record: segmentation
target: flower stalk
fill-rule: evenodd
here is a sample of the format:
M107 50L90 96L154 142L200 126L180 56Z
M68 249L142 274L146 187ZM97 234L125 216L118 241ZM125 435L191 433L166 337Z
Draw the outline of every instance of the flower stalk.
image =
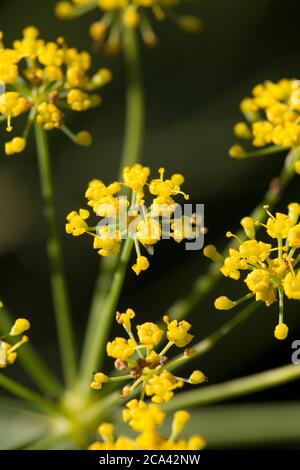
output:
M61 246L56 223L56 214L54 200L54 195L50 156L47 136L45 130L39 124L35 124L35 128L36 142L40 174L40 180L43 199L44 213L47 225L48 238L47 241L47 249L51 273L51 281L52 291L61 355L65 380L68 386L73 386L76 374L76 361L75 344L71 319L70 305L64 271Z
M133 245L133 240L129 237L125 242L123 246L116 271L114 275L111 287L105 303L102 309L98 314L98 321L94 329L89 346L82 358L81 368L79 382L80 387L84 394L90 393L89 384L94 371L98 368L101 368L105 354L105 345L107 341L113 320L115 311L123 285Z
M193 311L215 286L221 276L219 269L222 264L217 261L213 261L210 265L207 273L198 277L195 282L193 288L185 298L177 300L168 310L168 316L179 320L188 317ZM272 180L268 190L265 194L262 201L258 204L252 212L251 217L255 220L262 222L267 219L267 215L264 206L268 205L271 209L279 203L283 193L295 174L295 163L300 157L300 147L291 150L288 154L282 170L278 177ZM242 240L246 239L244 230L240 230L236 235ZM233 247L234 239L223 249L223 254L226 254L232 245Z
M32 404L36 407L41 411L49 415L57 414L57 409L49 402L37 393L20 384L4 375L4 374L0 373L0 386L15 396Z
M127 77L126 114L126 124L123 151L120 165L119 176L121 178L122 169L125 167L141 161L145 129L145 103L143 81L139 40L138 33L135 29L125 28L124 52ZM92 301L89 320L85 338L82 356L81 367L84 369L90 349L90 345L93 340L95 330L99 322L101 311L104 306L106 301L106 297L111 285L113 274L120 263L120 259L112 257L108 257L102 260L98 277L96 282L94 294Z
M238 397L247 395L275 387L300 379L300 366L291 364L245 377L225 382L221 384L209 386L203 389L180 393L170 402L163 406L164 410L170 411L185 407L203 406L208 404L221 402Z

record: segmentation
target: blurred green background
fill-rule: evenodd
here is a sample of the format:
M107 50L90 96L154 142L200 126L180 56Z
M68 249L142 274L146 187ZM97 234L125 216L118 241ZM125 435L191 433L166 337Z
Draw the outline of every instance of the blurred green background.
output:
M191 194L192 201L205 204L206 225L210 228L206 239L221 247L226 243L225 234L228 229L234 230L240 221L261 198L271 178L277 175L283 163L283 155L239 162L228 158L227 150L235 140L232 133L233 124L240 119L239 101L250 93L253 85L266 79L296 78L300 76L299 16L300 3L295 0L281 2L269 0L197 0L181 10L197 13L203 20L205 27L202 35L187 35L168 22L156 26L161 42L155 50L143 50L143 63L147 101L147 129L144 156L144 162L155 170L163 165L171 172L183 172L186 177L185 190ZM95 57L95 67L108 66L114 73L113 83L103 90L103 106L99 109L82 114L68 113L67 124L74 130L89 129L94 135L94 145L85 150L74 145L58 132L53 132L50 137L59 221L79 347L81 342L98 267L98 257L86 239L73 239L64 233L65 217L67 213L84 205L84 191L90 179L97 177L109 182L115 179L122 147L125 105L125 80L122 56L112 58L100 54ZM27 316L32 322L31 339L48 363L57 369L58 355L50 292L37 164L33 139L24 154L8 158L0 149L0 296L15 314ZM300 337L300 320L298 303L290 302L286 304L285 317L290 329L288 341L278 343L272 336L277 319L277 307L262 308L196 364L208 375L210 384L291 362L291 342ZM119 306L120 310L133 307L140 317L154 320L162 316L176 298L187 293L195 278L207 268L208 263L200 252L185 252L183 247L164 240L157 249L149 271L139 278L129 271ZM282 427L281 416L287 417L287 403L280 405L278 401L297 400L299 393L299 384L293 384L239 401L240 405L209 408L200 413L199 431L208 433L216 447L255 444L240 432L255 427L255 416L269 416L269 428L266 420L262 440L267 443L267 430ZM97 11L75 21L63 23L54 17L53 10L56 0L0 0L0 28L5 34L6 45L19 36L24 27L31 24L38 26L44 37L50 40L63 34L69 44L88 50L92 47L87 33L89 24L97 18ZM236 312L218 312L212 307L216 294L228 294L238 298L245 290L241 284L225 279L202 305L195 309L191 318L196 339L201 339L232 317ZM292 200L299 200L299 179L295 179L282 201L282 210ZM218 434L219 427L229 422L234 430L227 438ZM299 406L289 409L288 422L300 417ZM266 403L257 407L237 408L247 401ZM14 376L26 380L21 371L15 367ZM2 125L2 142L6 140L5 129ZM291 439L287 428L286 436L283 445ZM272 400L277 414L268 407Z

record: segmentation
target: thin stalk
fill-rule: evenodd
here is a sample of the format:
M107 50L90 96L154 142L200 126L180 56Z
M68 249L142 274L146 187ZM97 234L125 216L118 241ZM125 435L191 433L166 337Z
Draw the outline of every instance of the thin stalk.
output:
M98 320L94 327L93 336L92 336L85 355L85 361L82 362L82 367L80 373L80 387L87 395L89 392L89 386L93 373L99 368L101 368L105 354L106 348L105 346L107 341L122 288L133 245L133 240L130 238L125 241L123 246L118 266L113 278L111 286L104 305L102 311L98 313Z
M121 178L123 168L134 164L141 160L145 130L145 103L140 48L138 34L135 29L125 29L124 53L127 76L126 115L126 124L123 149L119 172L119 179ZM89 320L85 337L82 355L81 366L82 368L86 362L91 342L94 334L94 330L98 323L101 311L105 303L106 297L111 285L113 275L119 262L118 258L112 257L107 257L101 261L100 271L96 282L95 289L92 301Z
M125 28L124 54L127 76L126 107L126 126L123 153L121 161L121 170L126 166L130 166L140 161L142 153L145 129L145 102L143 84L143 77L141 63L140 45L137 30L133 28Z
M231 332L240 324L244 321L253 313L257 310L260 305L259 302L254 301L240 312L234 315L234 317L217 330L204 339L192 346L193 355L191 357L191 361L209 352L217 343ZM182 355L174 358L174 365L171 363L168 368L169 370L173 370L183 365L180 359L182 359Z
M45 413L50 415L57 414L57 408L49 402L40 395L24 386L9 378L5 374L0 373L0 386L15 396L32 404Z
M56 445L70 438L70 433L68 432L63 432L59 433L57 432L52 433L54 434L50 434L35 442L30 445L23 450L47 450L51 449Z
M207 273L198 277L195 282L191 290L185 298L177 300L168 310L168 315L173 319L181 319L186 318L214 287L221 277L220 269L220 263L213 261L210 265ZM283 169L277 178L273 179L263 199L252 212L251 217L255 220L263 222L267 216L263 206L267 205L271 208L278 204L285 189L295 174L294 165L300 156L300 149L297 148L290 151L286 159ZM223 255L226 256L230 247L234 245L234 240L232 240L223 251ZM237 234L240 239L245 240L245 232L241 229Z
M44 393L55 397L60 396L62 389L61 385L53 375L43 361L30 344L25 344L18 352L18 361L33 381L39 388ZM1 315L0 332L3 334L10 329L13 322L10 318L9 312L5 309L1 309Z
M47 241L47 249L51 272L51 279L52 293L61 354L64 375L66 383L70 386L74 383L76 372L76 361L75 344L71 319L70 305L69 300L63 265L62 251L56 223L56 216L50 155L49 151L48 140L46 133L42 126L35 124L36 142L40 173L40 181L44 207L44 214L46 219L48 236Z
M162 407L166 411L172 411L183 408L185 409L197 406L202 406L221 402L238 397L244 396L288 383L300 379L300 366L291 364L245 377L225 382L221 384L209 386L205 388L178 394L169 402ZM93 405L85 412L84 417L83 424L86 430L94 429L102 420L111 415L114 408L120 404L120 393L114 392ZM43 449L51 446L66 438L71 437L71 433L63 433L60 435L56 433L45 438L28 447L27 449L34 450Z
M201 405L201 406L224 401L238 397L244 396L288 383L300 379L300 366L291 364L241 378L225 382L221 384L209 386L202 389L181 393L175 396L170 402L163 406L164 410L172 411L182 407L188 408Z
M198 357L208 352L222 339L240 324L244 321L253 313L257 310L261 303L254 301L240 312L234 315L232 319L227 322L221 327L206 338L202 340L192 347L193 352L195 352L195 356L191 357Z

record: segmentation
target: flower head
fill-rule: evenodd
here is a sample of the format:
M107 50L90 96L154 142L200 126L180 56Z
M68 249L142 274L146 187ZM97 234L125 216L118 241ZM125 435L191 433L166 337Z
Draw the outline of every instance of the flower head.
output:
M252 91L252 96L243 100L240 107L243 114L247 122L240 122L235 125L234 130L235 135L239 138L252 141L252 145L257 148L248 152L241 146L236 144L232 146L229 153L234 158L243 158L273 153L300 146L300 84L299 80L291 79L283 79L278 82L267 81L254 87ZM300 171L300 165L296 155L295 168L296 172Z
M91 10L100 8L101 18L90 26L90 35L95 42L100 44L105 43L108 52L115 53L120 50L123 38L124 28L134 29L138 28L146 45L152 46L157 43L157 38L149 20L149 16L159 22L169 18L173 21L183 30L190 33L196 33L202 30L202 22L198 17L191 15L181 15L177 14L175 7L183 1L181 0L81 0L71 0L67 1L59 1L56 6L56 15L62 19L73 19Z
M167 333L167 337L169 341L175 344L176 346L181 348L186 346L193 340L193 336L188 333L191 327L191 324L184 320L179 322L177 320L169 321L169 318L165 315L164 320L167 324L168 329Z
M101 69L93 74L89 74L92 64L90 54L86 51L81 52L74 48L69 48L62 37L53 42L47 42L39 37L39 31L34 27L30 26L24 29L22 38L14 41L11 49L5 47L2 41L3 37L1 33L0 46L0 80L9 88L0 97L0 117L7 120L7 132L13 132L12 119L27 113L27 122L23 134L15 137L4 145L7 156L22 152L25 148L29 133L34 122L42 126L47 130L60 129L78 145L91 145L91 135L86 131L82 131L76 134L66 127L65 120L66 109L81 112L97 106L101 103L101 97L95 92L111 80L111 73L106 69Z
M218 297L215 301L215 307L219 310L228 310L251 298L255 297L255 301L262 301L267 307L278 301L279 307L279 321L274 332L274 336L281 340L286 338L288 333L288 327L283 321L283 309L284 297L289 299L300 300L300 271L298 267L300 256L297 252L300 246L300 225L298 221L300 213L300 204L291 202L288 207L288 214L278 212L274 215L270 213L267 206L265 206L268 216L266 224L256 222L249 217L242 219L241 223L246 235L250 240L243 241L229 231L226 235L236 237L238 248L229 248L229 255L222 259L219 254L218 261L221 265L220 270L222 274L235 280L239 280L243 271L245 273L244 282L250 292L239 300L234 301L225 296ZM270 243L259 241L255 238L255 225L262 226L270 239ZM203 250L206 256L216 258L216 249Z
M178 174L171 175L170 179L164 179L165 170L159 169L160 178L150 179L150 169L139 164L135 164L131 167L125 167L123 171L123 177L120 182L116 181L107 185L99 179L95 179L90 182L85 193L88 206L92 208L94 215L99 218L95 223L89 224L90 211L83 209L73 211L67 216L66 231L69 235L78 236L85 234L93 238L93 246L101 256L106 256L119 253L124 239L133 239L136 253L136 261L131 267L137 276L148 269L150 265L148 257L141 253L141 249L145 250L149 256L154 254L154 246L164 238L172 238L178 243L185 239L196 239L200 234L198 221L192 216L178 214L175 210L180 205L175 202L176 196L183 196L186 200L189 196L182 192L181 187L184 181L183 176ZM131 193L131 205L127 199L128 189ZM149 203L149 210L146 205L146 198Z
M204 448L206 444L205 440L199 435L194 435L186 439L177 439L192 416L184 410L180 410L174 413L170 436L167 438L158 433L157 429L165 422L166 415L159 406L152 404L148 404L142 401L135 400L131 400L123 411L123 421L128 424L132 430L139 434L135 437L131 437L121 436L115 439L114 432L114 426L109 423L102 423L97 431L104 442L96 441L89 446L89 450L191 450L200 450Z
M17 357L17 350L24 344L28 342L28 337L22 334L26 331L30 329L30 324L28 320L24 318L18 318L15 322L10 331L9 334L0 338L0 368L5 368L12 364L16 361ZM17 336L22 336L17 342L12 343L12 340ZM4 307L4 305L0 300L0 309Z
M197 370L192 373L189 379L183 379L172 374L171 367L176 363L185 362L190 356L190 352L186 351L174 360L170 360L166 355L172 346L183 348L194 338L188 332L192 326L187 322L173 323L168 321L168 329L165 333L156 323L147 322L136 326L136 336L132 329L132 320L135 316L135 312L130 308L124 313L117 312L116 319L119 324L123 326L129 338L119 337L107 343L107 356L115 358L115 368L119 371L127 371L125 376L118 376L119 380L132 379L132 383L123 388L122 396L126 398L136 390L140 389L141 399L146 395L150 397L153 403L161 403L169 401L173 396L175 390L183 387L184 383L197 384L205 382L205 376L201 371ZM94 377L90 387L98 391L103 385L111 379L104 374L98 372ZM168 339L166 346L158 353L157 349L164 336ZM140 404L138 408L140 414L144 407ZM134 400L132 406L136 408L138 401ZM154 408L147 408L150 414ZM126 416L130 416L128 410Z

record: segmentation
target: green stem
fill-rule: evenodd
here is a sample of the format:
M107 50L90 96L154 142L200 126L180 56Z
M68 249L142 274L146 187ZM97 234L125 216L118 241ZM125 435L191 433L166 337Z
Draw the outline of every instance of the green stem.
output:
M48 257L50 261L52 293L56 318L64 375L66 382L70 386L74 383L76 372L76 361L75 344L71 320L70 306L64 272L61 245L59 240L56 222L56 217L50 156L46 132L41 125L35 124L36 142L39 164L41 188L43 198L44 212L47 224L48 238L47 245Z
M5 375L0 373L0 386L11 393L15 396L32 404L45 413L52 415L57 413L56 407L46 400L41 396L13 380L9 378Z
M181 319L186 318L214 287L221 277L220 269L220 263L216 262L212 262L206 274L202 275L196 280L192 289L186 297L175 302L168 310L168 315L173 319ZM280 200L283 192L295 174L294 165L295 161L299 159L300 153L300 148L295 149L290 151L287 157L283 168L279 176L271 181L270 186L263 199L252 212L251 216L254 220L263 221L266 219L267 215L263 207L268 204L272 209ZM234 245L235 241L233 239L226 247L223 253L226 257L230 247ZM243 230L240 230L237 235L242 239L245 239L245 234Z
M209 386L205 388L179 394L168 403L163 406L164 410L172 411L182 407L190 407L220 402L242 396L247 395L285 384L291 382L300 378L300 366L292 364L277 368L241 378L229 381L221 384Z
M260 306L259 302L254 301L237 314L235 314L233 318L227 322L221 327L203 340L199 341L196 345L192 346L193 355L191 356L191 360L192 360L207 353L222 339L234 329L241 323L245 320ZM173 370L182 365L179 361L183 356L178 356L174 358L175 365L171 364L168 368L169 370Z
M64 441L70 438L70 433L68 432L62 432L60 433L56 432L54 433L49 435L33 443L24 449L27 450L50 450L57 444L59 444Z
M145 102L143 86L143 80L138 33L134 28L125 29L124 53L127 75L126 117L126 126L123 152L120 171L126 166L130 166L140 161L142 153L145 129Z
M61 385L59 383L49 370L45 364L30 344L25 344L18 352L18 361L41 391L47 394L55 397L60 396L62 389ZM0 330L2 334L9 331L13 322L7 310L2 308L1 313L1 317Z
M132 250L133 244L133 240L129 238L125 242L121 254L118 266L113 278L111 286L102 310L98 314L98 320L94 327L93 336L92 336L85 355L85 359L82 363L82 367L80 373L80 386L85 393L89 394L89 386L93 373L100 368L101 368L105 354L106 348L105 346L107 341L120 295L123 285L127 268Z
M135 29L125 29L124 53L127 76L126 118L126 125L124 141L124 145L119 172L119 180L122 176L122 171L125 166L129 166L140 161L142 153L145 129L145 104L142 72L140 50L138 34ZM99 315L105 303L106 297L111 285L113 275L119 262L118 258L112 257L108 257L101 260L101 268L96 282L95 289L92 301L90 315L86 333L81 361L82 368L86 362L91 342L94 335L94 331L99 321Z
M192 358L205 354L211 350L216 344L218 342L245 320L255 311L257 310L261 303L254 301L237 314L235 314L233 318L227 322L221 327L206 338L202 340L192 347L193 351L195 352L195 356Z

